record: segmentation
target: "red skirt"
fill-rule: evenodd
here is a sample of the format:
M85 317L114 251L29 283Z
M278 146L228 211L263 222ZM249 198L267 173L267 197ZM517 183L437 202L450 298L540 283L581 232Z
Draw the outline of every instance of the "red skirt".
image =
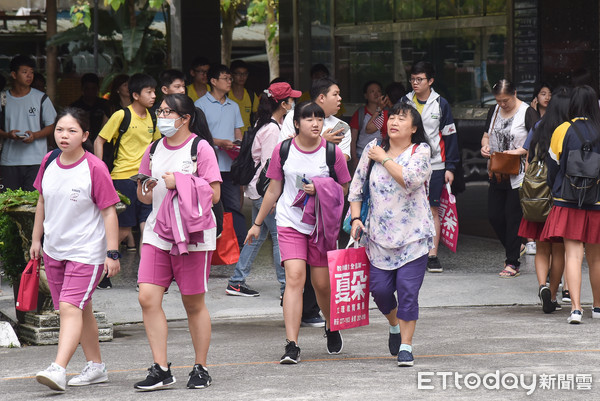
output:
M522 219L518 231L518 235L523 238L531 238L535 240L540 240L542 232L544 228L544 223L535 222L531 222L523 218Z
M541 235L543 241L555 240L562 237L563 238L588 243L600 244L600 211L596 210L586 210L557 206L553 206L547 220Z

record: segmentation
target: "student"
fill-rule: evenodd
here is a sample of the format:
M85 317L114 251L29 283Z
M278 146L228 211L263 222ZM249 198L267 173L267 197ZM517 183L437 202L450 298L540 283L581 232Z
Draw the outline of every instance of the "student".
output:
M162 71L159 77L160 92L161 96L169 94L185 94L186 87L185 84L185 75L181 71L174 69L170 69L168 70ZM151 115L155 115L156 111L159 107L162 101L156 101L150 110Z
M143 183L138 180L137 191L138 197L143 203L151 204L152 210L145 227L138 278L139 288L139 302L142 308L143 319L154 361L145 380L135 383L134 388L142 390L158 390L174 384L177 380L171 375L170 365L167 361L167 322L162 305L163 295L173 279L177 282L186 311L195 354L194 365L187 384L188 388L204 388L210 385L212 380L207 371L207 356L211 334L211 320L205 301L211 256L216 246L216 231L213 214L204 212L213 226L202 231L203 243L195 243L191 239L181 247L175 246L158 235L160 231L158 223L163 215L163 201L174 190L178 191L180 205L182 199L188 199L184 193L203 190L204 198L199 196L196 204L211 205L219 201L221 179L211 136L203 112L196 108L188 96L180 94L166 95L157 113L157 124L165 138L158 142L150 159L151 146L146 149L140 167L139 172L158 179ZM198 135L201 139L197 144L197 160L193 162L191 154L194 140ZM184 206L180 207L182 220L186 220L184 213ZM174 246L181 254L172 255Z
M81 374L68 381L69 386L81 386L108 381L107 372L100 353L97 324L95 319L91 300L95 288L103 273L112 278L120 269L118 246L118 225L115 205L119 200L105 164L82 147L89 133L85 112L76 108L67 108L58 115L54 136L61 153L51 161L50 153L45 156L34 184L39 193L30 251L30 258L39 259L42 255L42 234L43 238L43 260L55 309L60 310L60 332L56 359L46 370L38 372L36 376L37 381L57 391L64 391L66 382L66 367L80 342L87 361L86 365Z
M6 96L6 106L0 106L0 139L4 139L0 162L2 173L2 185L8 189L22 189L28 191L34 191L33 184L42 159L47 152L47 137L53 133L53 124L56 117L56 112L49 98L42 92L31 87L34 74L35 63L33 59L27 56L19 55L10 60L10 74L13 80L11 89L2 93L2 97Z
M378 117L382 110L383 103L382 88L381 84L376 81L369 81L363 85L363 95L366 103L364 107L361 106L353 115L350 123L352 139L351 145L351 149L353 164L355 169L362 154L364 147L370 142L375 139L381 139L381 132L379 129L372 132L366 130L368 123Z
M71 104L71 107L76 107L85 111L89 115L90 130L90 134L85 144L86 150L93 151L93 144L101 129L111 115L109 102L105 99L99 97L99 89L100 81L97 75L93 73L86 73L81 78L81 86L82 96L76 101Z
M108 99L111 107L111 114L117 111L125 108L131 104L131 100L129 92L128 87L129 76L125 74L121 74L116 76L113 80L111 84L111 88Z
M237 104L238 104L244 125L241 132L244 134L253 126L254 122L253 118L258 109L259 103L259 99L255 92L250 93L245 87L249 75L248 66L243 60L235 60L231 63L230 70L233 78L231 90L227 96Z
M281 364L297 364L300 359L300 350L298 340L302 311L302 297L306 276L306 265L310 264L311 278L318 302L326 321L325 332L328 354L338 354L343 349L343 341L340 331L330 331L330 290L328 265L326 252L335 248L343 207L343 197L347 191L350 179L346 161L340 148L334 147L336 155L334 169L336 179L332 181L326 157L327 142L320 136L325 116L323 109L316 102L306 102L298 105L294 112L294 123L297 135L290 142L288 157L282 167L280 152L281 144L277 145L273 152L267 175L271 180L260 209L245 240L250 243L259 236L263 223L276 202L277 228L281 259L286 272L286 287L283 299L283 310L287 342L284 355L280 359ZM324 232L313 224L308 224L302 221L304 213L308 213L307 208L298 207L302 204L301 197L309 195L314 201L327 202L327 216L318 214L325 227ZM334 241L328 241L328 230L334 231ZM320 192L323 187L326 192L330 191L328 196ZM309 198L304 207L311 203ZM314 235L319 235L316 242ZM313 198L318 192L320 196Z
M208 72L210 68L210 62L204 57L197 57L192 62L189 72L192 78L192 82L186 87L188 95L194 102L205 95L210 89L208 77Z
M133 227L139 225L140 232L144 232L144 224L151 210L150 206L144 204L137 199L136 192L136 184L128 178L137 174L144 151L150 143L161 137L159 130L155 128L153 120L148 110L153 106L156 97L155 92L156 82L151 76L144 74L134 74L127 83L132 103L128 108L131 115L131 120L127 130L121 137L118 153L111 174L115 188L130 199L131 203L119 216L119 243L125 239L131 232ZM119 135L118 131L125 114L124 110L119 110L113 114L101 131L94 143L94 154L101 159L103 155L103 146L107 141L114 144ZM111 288L112 284L108 277L100 283L101 288Z
M240 186L233 183L230 171L233 158L226 152L234 147L234 141L242 139L243 122L238 105L226 96L231 89L232 79L229 69L224 65L212 65L208 73L211 91L195 102L195 106L201 109L205 115L217 149L217 156L222 178L222 201L225 212L231 212L233 216L233 222L239 246L242 247L247 232L245 218L241 211Z
M435 72L432 64L426 61L419 61L412 66L411 70L410 81L413 90L402 98L401 102L407 102L420 113L425 131L432 150L431 168L433 169L429 185L429 199L436 229L436 235L434 241L434 248L430 250L427 265L427 271L443 273L443 268L437 256L441 229L439 214L440 199L445 182L452 184L459 157L456 129L450 107L446 99L440 96L432 87L434 82Z
M330 73L328 68L323 64L319 63L312 66L310 70L311 84L311 88L314 83L320 79L327 78L331 78ZM312 96L311 91L305 91L302 95L298 100L299 104L301 102L313 100ZM341 118L346 111L344 105L340 102L339 108L335 114L336 117Z

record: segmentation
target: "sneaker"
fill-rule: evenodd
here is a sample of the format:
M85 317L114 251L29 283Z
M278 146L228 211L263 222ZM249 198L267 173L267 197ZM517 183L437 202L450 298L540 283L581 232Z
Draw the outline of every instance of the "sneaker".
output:
M430 272L435 273L439 273L443 272L443 268L441 265L437 256L430 256L428 257L427 266L427 271Z
M556 311L558 311L562 310L562 306L556 301L558 300L556 300L552 301L552 302Z
M600 307L593 307L592 312L592 318L595 319L600 319Z
M165 373L157 363L153 363L148 370L148 374L145 380L139 382L134 385L134 388L137 389L147 391L162 389L174 384L177 380L172 376L170 368L171 364L172 363L168 363L168 369Z
M569 290L563 290L562 293L562 302L570 303L571 301L570 294Z
M403 351L399 351L397 359L398 363L398 366L403 367L409 367L414 365L414 358L412 353L406 350L401 350Z
M192 389L200 389L208 387L212 383L212 379L208 373L208 370L200 364L195 364L192 371L189 374L190 377L187 384L187 388Z
M539 289L539 297L542 303L542 308L544 313L548 314L554 312L556 308L554 304L551 300L551 293L550 289L546 286L542 285Z
M233 284L228 284L227 288L226 289L226 293L229 295L249 297L256 297L260 295L260 293L248 287L247 285L243 284L231 285Z
M568 319L568 323L571 324L577 324L581 323L583 311L581 310L572 310L570 315Z
M536 243L534 242L528 242L525 246L525 253L528 255L535 255L536 253Z
M109 277L105 275L103 279L101 280L97 286L98 289L110 289L112 288L112 284L110 279Z
M284 354L280 360L280 364L297 364L300 360L300 349L294 341L285 340L287 341Z
M393 333L389 333L389 335L388 344L391 355L396 356L398 355L400 346L401 344L401 334L399 333L395 334Z
M61 367L55 363L52 363L49 367L44 370L37 373L36 376L36 380L40 383L45 385L54 390L59 391L65 391L66 381L66 370Z
M102 383L108 381L107 371L104 363L99 366L91 361L88 361L85 366L80 375L73 377L68 383L69 386L84 386L92 384Z
M324 335L327 339L327 350L329 354L338 354L342 351L343 347L343 340L340 331L332 331L328 329L325 329L325 333Z
M316 316L308 318L303 318L301 321L301 327L325 327L325 320L319 315Z

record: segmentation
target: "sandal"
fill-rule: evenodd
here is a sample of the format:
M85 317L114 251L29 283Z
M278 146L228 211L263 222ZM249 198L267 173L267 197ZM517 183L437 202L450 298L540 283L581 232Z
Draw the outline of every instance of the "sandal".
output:
M505 266L505 267L499 274L500 279L501 278L510 278L519 276L520 274L519 268L516 267L512 265L509 264ZM512 269L512 272L511 270L507 269Z

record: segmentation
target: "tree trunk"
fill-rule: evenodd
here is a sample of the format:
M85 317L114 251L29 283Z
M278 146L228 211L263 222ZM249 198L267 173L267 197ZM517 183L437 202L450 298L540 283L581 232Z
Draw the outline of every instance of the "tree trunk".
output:
M270 73L270 80L279 77L279 32L277 20L277 12L275 2L272 0L268 1L265 32L265 42Z
M226 10L221 9L222 22L221 43L221 63L228 66L230 65L231 58L232 44L232 36L235 26L236 12L236 8L233 4Z
M56 104L57 85L56 87L57 79L57 66L58 62L57 57L57 50L55 46L47 46L46 51L46 79L47 83L46 90L49 97L54 104ZM46 7L47 31L46 37L49 41L57 32L57 4L56 0L46 0Z

